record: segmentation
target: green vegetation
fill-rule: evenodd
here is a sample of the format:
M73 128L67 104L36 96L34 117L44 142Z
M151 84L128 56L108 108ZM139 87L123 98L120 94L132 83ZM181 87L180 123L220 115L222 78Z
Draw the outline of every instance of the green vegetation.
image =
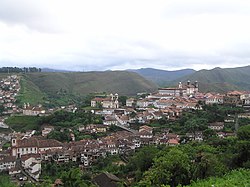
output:
M24 132L28 130L35 130L40 131L41 129L40 130L41 125L46 124L50 124L50 125L55 127L55 130L48 135L48 138L55 139L63 142L66 141L70 141L71 139L70 135L71 133L75 134L76 140L80 140L86 138L96 138L103 135L100 134L95 136L91 135L87 135L78 131L78 127L81 125L94 124L102 124L102 120L101 116L93 114L89 111L88 112L82 111L78 111L74 113L61 110L54 113L48 116L38 117L40 116L11 116L5 121L8 126L16 131L19 131ZM10 129L6 129L7 132Z
M9 176L4 174L1 174L0 177L0 186L3 187L16 187L16 184L12 183L10 180Z
M243 112L243 109L239 107L233 107L235 108L225 106L215 105L203 105L203 110L198 110L194 111L184 112L180 119L173 121L169 120L165 118L164 117L156 121L153 121L149 126L155 127L155 131L160 131L167 128L171 130L171 132L178 133L176 134L184 135L187 133L193 133L196 131L203 131L205 138L211 137L210 136L210 135L214 135L214 131L210 129L208 129L208 125L209 123L218 122L223 122L225 118L229 115L235 117L235 115ZM225 123L225 130L227 130L227 132L234 132L235 128L234 123ZM250 124L250 119L240 119L239 122L239 126Z
M20 81L21 89L18 95L17 100L20 105L22 105L25 103L29 103L32 105L42 104L45 102L46 98L46 94L41 91L29 78L28 76L24 75L23 75Z
M3 73L9 74L9 73L11 74L16 73L20 73L24 72L22 73L29 72L41 72L41 69L40 68L32 67L26 67L22 68L14 67L1 67L0 70L1 75Z
M74 101L75 99L78 100L90 93L102 92L106 92L108 93L112 92L125 95L135 95L139 92L149 92L153 91L157 89L156 85L146 80L142 77L135 73L122 71L113 71L109 72L90 72L58 73L29 73L24 75L23 78L25 80L23 84L25 90L29 89L31 93L37 91L39 98L41 99L46 96L48 96L50 102L54 102L58 100L59 103L68 103ZM31 94L26 98L28 99L35 96ZM43 95L44 92L47 95Z
M249 90L250 88L250 76L249 72L250 70L250 66L245 66L247 67L231 68L215 68L211 70L201 70L189 75L176 80L171 83L172 85L176 85L179 81L185 82L189 80L194 81L198 80L199 82L199 86L200 90L204 92L211 91L223 92L231 90Z
M186 69L174 71L169 71L156 69L150 68L141 68L143 69L134 70L130 70L137 73L149 80L153 82L154 82L160 86L163 86L169 83L169 82L187 75L189 75L195 72L195 70L191 69Z
M40 117L34 116L10 116L6 121L5 119L6 124L10 126L10 127L16 131L20 131L23 132L29 130L39 130L40 124Z
M198 182L194 182L188 187L206 187L210 186L219 187L240 187L238 186L245 187L249 187L250 185L250 170L245 169L238 169L240 170L235 170L229 173L224 176L219 178L217 177L213 177L206 180L196 181Z
M48 181L54 181L59 178L62 179L63 184L64 182L63 186L68 187L90 187L94 186L91 181L91 175L87 172L86 171L84 172L79 169L77 164L73 163L64 163L60 164L53 162L49 163L46 163L42 165L42 178L47 180Z
M70 128L75 126L91 124L98 124L102 123L102 121L101 116L92 114L91 112L79 111L78 111L74 113L61 110L54 113L49 116L41 117L40 123L43 124L50 124L56 127L66 128Z

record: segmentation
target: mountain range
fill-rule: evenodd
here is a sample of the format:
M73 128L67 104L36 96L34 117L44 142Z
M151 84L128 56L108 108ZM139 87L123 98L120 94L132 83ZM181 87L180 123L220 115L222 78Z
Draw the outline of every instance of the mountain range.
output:
M246 67L228 68L216 68L209 70L201 70L197 71L190 69L186 69L174 71L170 71L160 70L148 68L145 69L131 70L138 73L145 78L154 82L162 87L173 86L178 84L178 82L185 82L189 80L192 81L198 81L199 83L200 90L203 92L213 91L218 92L225 92L231 90L250 90L250 66L244 66Z
M173 81L184 76L186 76L192 74L196 71L192 69L185 69L173 71L169 71L157 69L149 68L142 68L140 69L131 69L126 71L129 71L136 72L145 78L159 85L160 86L164 86L169 84Z
M201 92L226 92L232 90L250 90L250 66L244 66L246 67L232 68L216 68L209 70L201 70L197 71L190 69L186 69L174 71L157 70L157 69L148 68L136 70L120 71L104 71L82 72L43 72L22 74L22 79L21 83L22 87L20 95L20 99L21 103L27 102L36 103L41 103L49 98L53 98L56 100L68 101L69 97L71 99L77 97L85 96L90 93L100 92L113 93L117 93L121 95L125 95L132 96L139 92L155 92L160 87L177 86L179 82L187 82L189 79L192 83L197 80L199 84L199 88Z
M171 83L172 85L177 83L181 81L185 81L189 80L192 81L196 81L196 80L200 83L200 87L201 91L205 92L210 91L224 92L232 90L250 90L250 66L244 66L246 67L230 68L218 68L218 67L211 70L201 70L175 80Z
M104 72L70 72L66 73L58 72L47 72L31 73L23 74L21 84L22 88L21 90L20 97L21 103L28 102L33 103L46 101L48 98L56 100L62 100L66 101L75 97L85 96L90 93L100 93L104 92L108 93L117 93L121 95L133 96L140 92L153 92L157 90L158 86L154 83L144 78L138 74L133 72L121 71L106 71Z

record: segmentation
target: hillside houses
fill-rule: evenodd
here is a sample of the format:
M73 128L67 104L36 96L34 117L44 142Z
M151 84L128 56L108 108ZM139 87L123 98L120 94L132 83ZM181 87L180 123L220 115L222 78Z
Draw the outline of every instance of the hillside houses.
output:
M31 106L29 105L31 104L27 103L28 104L24 103L23 110L23 115L32 116L44 115L46 111L44 110L46 109L42 108L42 106L40 105L36 107Z
M16 97L18 93L20 90L20 78L16 75L10 75L12 76L8 76L0 81L0 104L2 104L4 108L3 114L8 115L6 114L11 114L20 112L20 111L16 105L15 103L16 101Z
M3 171L8 170L14 168L15 168L16 164L16 158L13 156L3 156L5 157L0 157L0 172Z
M111 108L119 108L118 96L117 92L114 96L112 93L109 96L105 97L97 97L91 100L91 107L96 107Z
M167 88L162 88L158 89L159 94L172 96L175 97L183 97L187 96L194 95L199 92L198 83L196 80L193 84L189 81L188 80L186 84L182 84L181 81L178 86L179 87Z
M209 128L213 130L214 130L218 131L223 129L224 127L224 122L217 122L213 123L210 123L208 127Z
M12 156L19 157L19 159L22 155L33 154L41 153L47 150L54 149L62 149L62 147L63 147L61 143L55 140L51 139L40 139L33 137L21 139L15 136L12 139L11 144L12 142Z
M209 93L205 95L206 99L205 100L205 104L209 105L214 104L223 104L224 102L224 95L215 93Z

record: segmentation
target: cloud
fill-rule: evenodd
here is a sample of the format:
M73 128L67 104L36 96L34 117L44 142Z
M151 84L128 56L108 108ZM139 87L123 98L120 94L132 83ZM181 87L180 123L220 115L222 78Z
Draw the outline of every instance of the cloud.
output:
M81 0L64 1L56 0L1 0L0 5L0 66L6 66L11 65L48 67L73 70L91 70L126 69L146 67L151 67L171 70L185 68L204 69L204 68L241 66L250 64L250 34L250 27L248 23L250 18L250 2L242 0L223 0L219 1L211 0L189 0L168 0L150 1L136 0L108 0L104 1L98 0L89 1Z
M52 13L47 4L42 3L42 1L24 0L21 1L17 0L1 0L0 3L0 20L7 24L11 25L9 26L16 25L20 25L28 27L29 29L33 29L38 31L41 32L59 32L61 29L59 25L57 24L57 20L53 17Z

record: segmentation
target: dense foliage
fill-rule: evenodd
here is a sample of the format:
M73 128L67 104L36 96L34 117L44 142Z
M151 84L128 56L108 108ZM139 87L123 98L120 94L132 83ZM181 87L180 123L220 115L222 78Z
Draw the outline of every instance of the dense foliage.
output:
M0 186L3 187L16 187L16 185L10 181L10 179L8 175L2 174L0 176Z
M16 131L19 131L24 132L28 130L39 130L40 118L41 117L33 116L10 116L9 118L5 120L6 124L10 126L10 127Z
M215 131L212 130L208 128L209 123L218 122L223 122L226 118L230 116L231 118L235 120L237 115L237 114L245 112L242 108L238 107L234 107L215 105L206 105L202 103L198 103L202 106L203 110L188 111L183 113L183 115L178 119L174 121L172 121L166 118L162 118L157 121L155 121L151 124L149 125L155 127L156 132L157 131L161 131L163 129L167 128L171 130L173 132L181 135L185 135L187 133L193 133L197 131L202 131L205 139L207 139L215 135ZM235 130L235 123L225 123L225 126L223 130L227 132L234 132ZM243 126L249 124L250 124L250 119L244 118L238 120L239 126Z
M204 187L208 186L223 187L240 187L249 186L250 184L250 170L242 169L238 170L234 170L231 172L222 177L212 177L208 179L204 180L196 181L198 182L193 182L189 187Z
M0 68L0 73L18 73L25 72L23 73L32 72L41 72L41 69L40 68L32 67L26 67L22 68L14 67L4 67Z

